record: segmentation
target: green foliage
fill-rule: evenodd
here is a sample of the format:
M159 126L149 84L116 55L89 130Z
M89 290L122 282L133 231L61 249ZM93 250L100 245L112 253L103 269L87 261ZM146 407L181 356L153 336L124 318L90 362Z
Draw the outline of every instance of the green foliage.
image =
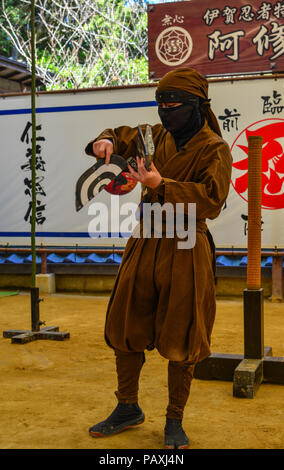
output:
M5 8L9 16L11 22L15 25L21 25L23 36L27 40L27 28L29 17L29 8L27 5L23 5L20 0L5 0ZM12 54L12 50L13 44L11 40L6 31L1 28L2 26L7 27L7 22L3 10L3 5L1 2L0 27L0 54L4 56L8 57Z
M35 25L36 31L37 71L44 79L48 89L121 85L122 84L140 83L148 81L147 46L147 23L146 2L142 0L67 0L36 0L36 18ZM29 27L29 3L24 0L4 0L5 9L10 21L10 25L5 17L1 14L0 25L0 54L10 56L12 49L12 41L7 38L7 30L19 53L19 58L30 64Z

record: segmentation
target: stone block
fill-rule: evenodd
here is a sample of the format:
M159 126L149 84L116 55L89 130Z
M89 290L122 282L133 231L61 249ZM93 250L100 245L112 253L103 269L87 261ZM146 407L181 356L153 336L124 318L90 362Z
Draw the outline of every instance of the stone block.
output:
M56 292L55 274L54 273L50 273L48 274L37 274L36 277L36 287L38 287L40 293L46 293L51 294Z

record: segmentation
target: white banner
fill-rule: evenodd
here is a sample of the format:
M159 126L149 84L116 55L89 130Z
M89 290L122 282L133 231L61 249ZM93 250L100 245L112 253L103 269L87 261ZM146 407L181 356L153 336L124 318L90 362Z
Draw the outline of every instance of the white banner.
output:
M37 210L36 243L46 246L116 246L125 245L127 238L110 236L116 232L117 221L109 222L109 236L104 238L89 238L89 225L95 215L88 214L90 203L76 212L75 199L76 183L82 174L95 163L95 158L86 155L84 151L86 144L104 129L125 125L135 126L142 123L156 124L159 120L155 98L155 86L143 86L117 89L65 92L54 92L38 94L36 99L37 115ZM247 247L247 138L250 133L260 133L264 136L262 176L263 180L262 247L284 247L284 83L282 79L266 79L210 82L209 91L213 111L218 119L224 138L232 148L233 164L232 180L229 195L220 216L214 221L207 221L218 247ZM30 245L30 228L31 174L30 169L31 147L31 119L29 94L0 98L1 171L0 178L1 204L0 209L0 244ZM141 186L137 185L132 192L119 196L112 196L104 190L97 196L96 201L104 202L109 208L114 197L117 208L126 202L139 202Z

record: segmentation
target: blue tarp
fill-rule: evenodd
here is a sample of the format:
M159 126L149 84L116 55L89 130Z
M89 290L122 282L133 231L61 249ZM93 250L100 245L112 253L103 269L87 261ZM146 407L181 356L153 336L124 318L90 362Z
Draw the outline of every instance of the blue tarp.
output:
M24 263L32 263L32 255L29 255L24 258ZM41 257L36 256L36 263L39 264L41 263Z
M59 256L56 254L52 253L47 256L47 262L52 263L62 263L64 258L65 257Z
M7 257L5 263L19 264L23 264L25 257L17 255L18 254L12 254Z
M75 253L65 254L59 255L55 253L52 253L47 256L47 262L57 264L61 263L84 264L120 264L122 259L122 254L112 253L106 256L95 253L82 255ZM234 267L247 267L247 256L243 256L237 257L221 255L222 256L217 256L216 261L217 266ZM15 253L14 254L4 255L0 255L0 264L17 264L32 263L32 256L23 254L19 255ZM261 265L263 267L272 267L272 256L267 256L269 257L262 256ZM37 265L41 263L41 257L37 256L36 260ZM284 257L283 259L283 268L284 266Z

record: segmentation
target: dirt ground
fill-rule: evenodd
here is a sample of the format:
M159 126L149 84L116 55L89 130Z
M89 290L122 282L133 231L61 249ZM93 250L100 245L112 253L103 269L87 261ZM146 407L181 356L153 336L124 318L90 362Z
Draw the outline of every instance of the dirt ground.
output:
M140 404L147 417L143 425L108 438L96 439L89 436L88 427L101 420L105 419L116 405L116 380L113 351L104 344L103 333L105 313L108 297L54 294L45 296L40 305L40 318L46 322L46 326L58 325L61 331L68 331L71 339L63 341L37 341L24 345L12 344L10 339L0 338L0 449L163 449L163 432L167 402L167 361L155 351L147 352L140 383ZM284 386L262 383L254 399L242 399L232 397L232 382L202 381L195 379L192 384L192 388L183 423L191 442L190 449L284 449ZM226 300L217 299L217 315L212 338L212 352L243 354L242 298ZM8 329L30 329L30 296L24 292L19 295L0 298L0 326L2 331ZM265 346L271 346L273 356L284 356L284 305L265 302Z

